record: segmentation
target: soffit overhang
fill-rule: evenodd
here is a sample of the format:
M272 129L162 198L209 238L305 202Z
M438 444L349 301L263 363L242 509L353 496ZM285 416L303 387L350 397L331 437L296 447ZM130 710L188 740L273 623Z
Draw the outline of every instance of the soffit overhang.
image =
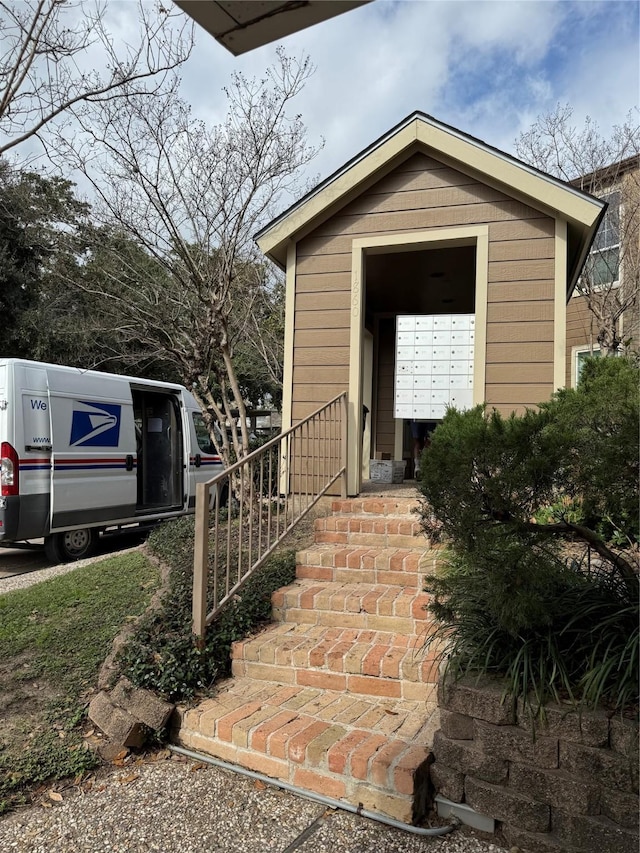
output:
M327 20L364 4L371 0L173 0L179 7L236 57L245 53Z

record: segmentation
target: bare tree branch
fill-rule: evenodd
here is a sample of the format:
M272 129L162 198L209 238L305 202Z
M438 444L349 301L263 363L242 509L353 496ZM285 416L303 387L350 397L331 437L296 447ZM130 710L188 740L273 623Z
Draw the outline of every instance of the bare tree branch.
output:
M237 351L252 351L264 377L278 377L277 343L271 339L279 324L264 322L276 291L265 271L265 262L257 257L252 235L296 187L296 175L317 153L306 141L306 130L299 116L290 114L290 105L313 70L307 60L295 61L280 52L275 66L260 82L236 75L227 91L229 110L224 124L211 128L194 118L169 80L152 100L136 93L124 100L103 101L95 111L76 116L80 132L71 145L63 133L57 134L50 156L79 170L93 188L97 201L94 210L103 227L101 252L112 251L114 263L105 265L110 273L78 285L112 298L125 308L132 324L119 323L118 333L138 357L141 349L172 364L196 396L226 463L247 454L250 441L243 384L238 374ZM134 244L137 250L120 259L119 233ZM212 430L217 420L223 438Z
M168 10L160 4L138 3L139 29L137 44L127 46L119 56L114 46L114 39L106 23L107 6L97 0L15 0L0 0L0 33L4 53L0 61L0 156L33 138L39 138L42 131L61 117L81 115L97 103L126 99L132 96L155 95L162 90L166 77L188 57L192 46L192 27L181 14ZM103 71L96 70L96 66L103 65Z

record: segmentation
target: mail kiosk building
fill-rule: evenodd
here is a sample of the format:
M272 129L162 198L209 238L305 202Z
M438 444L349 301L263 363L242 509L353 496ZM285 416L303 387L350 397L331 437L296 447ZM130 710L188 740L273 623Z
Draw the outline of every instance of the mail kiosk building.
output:
M417 111L369 146L261 230L256 239L263 252L286 272L286 309L283 396L283 428L296 423L339 394L347 391L349 420L348 493L359 494L369 458L401 459L411 455L408 406L436 406L438 415L452 401L451 364L449 359L447 388L436 372L445 369L446 358L425 359L422 352L414 353L415 379L430 370L430 386L417 395L398 385L398 371L409 361L397 336L417 329L402 329L402 318L414 317L416 322L438 322L446 317L474 317L473 356L468 359L466 388L474 404L483 403L507 415L538 404L565 384L567 373L567 306L607 203L533 168L475 138Z

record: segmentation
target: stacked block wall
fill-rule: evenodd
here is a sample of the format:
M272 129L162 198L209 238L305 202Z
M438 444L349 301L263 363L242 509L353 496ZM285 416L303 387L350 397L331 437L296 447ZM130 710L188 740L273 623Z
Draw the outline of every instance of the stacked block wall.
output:
M439 685L440 729L435 736L433 750L436 760L431 774L439 795L455 802L464 802L480 813L500 821L507 843L529 853L637 853L639 845L638 818L638 722L596 711L574 712L570 706L551 705L546 708L546 721L533 723L528 709L503 701L503 686L494 682L476 683L475 679Z

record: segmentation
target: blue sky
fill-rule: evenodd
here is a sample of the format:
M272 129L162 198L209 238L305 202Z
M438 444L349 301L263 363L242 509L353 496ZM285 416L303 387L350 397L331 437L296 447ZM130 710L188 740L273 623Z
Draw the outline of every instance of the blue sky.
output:
M326 146L312 166L312 171L324 178L414 110L420 110L511 153L515 138L541 114L552 110L558 102L572 104L576 123L581 125L588 114L605 132L625 119L626 114L640 103L640 4L635 0L580 0L573 2L550 0L471 0L377 0L367 5L282 40L282 44L291 55L309 54L317 70L296 103L307 125L311 143L324 136ZM195 51L183 71L183 91L197 113L213 122L222 119L225 107L221 91L234 69L258 76L276 55L272 44L235 59L202 30L198 31Z

